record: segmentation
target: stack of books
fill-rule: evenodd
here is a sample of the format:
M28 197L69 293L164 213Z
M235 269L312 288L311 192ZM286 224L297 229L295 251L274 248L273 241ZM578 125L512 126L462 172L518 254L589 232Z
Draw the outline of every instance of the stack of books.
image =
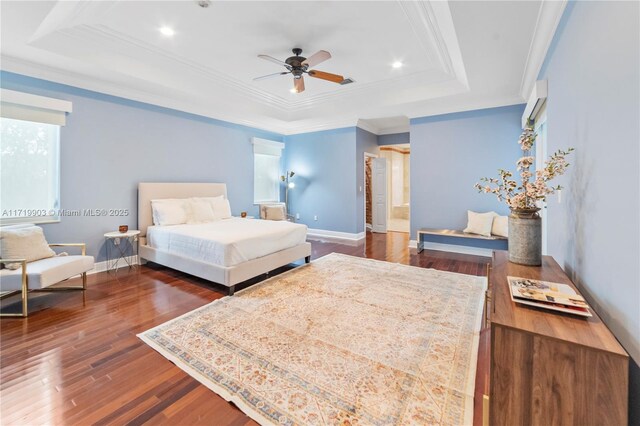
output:
M572 314L587 317L592 317L588 305L582 296L578 295L569 285L525 278L507 276L511 293L511 297L514 302Z

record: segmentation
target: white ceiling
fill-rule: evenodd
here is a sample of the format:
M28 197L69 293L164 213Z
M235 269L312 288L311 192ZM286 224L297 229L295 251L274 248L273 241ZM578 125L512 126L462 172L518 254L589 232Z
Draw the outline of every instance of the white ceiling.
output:
M359 121L374 133L385 133L398 124L396 117L414 117L524 102L539 69L564 6L564 2L515 1L477 2L367 1L304 1L278 2L214 1L205 9L190 1L32 1L1 2L1 39L2 69L286 134L355 125ZM294 46L304 48L303 57L323 48L334 57L316 67L320 70L350 77L357 82L346 86L306 77L306 92L291 94L292 76L254 82L254 77L281 71L279 65L256 58L259 53L285 60ZM157 31L162 25L175 29L175 36L168 38ZM390 64L402 60L404 67L395 70Z

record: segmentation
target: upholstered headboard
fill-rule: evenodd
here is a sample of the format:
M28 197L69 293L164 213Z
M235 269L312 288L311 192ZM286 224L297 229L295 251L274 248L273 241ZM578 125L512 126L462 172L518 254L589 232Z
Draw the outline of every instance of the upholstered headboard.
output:
M141 236L146 237L147 227L153 225L151 204L151 200L173 198L208 197L213 197L221 195L227 198L226 184L222 183L138 183L138 228L141 232Z

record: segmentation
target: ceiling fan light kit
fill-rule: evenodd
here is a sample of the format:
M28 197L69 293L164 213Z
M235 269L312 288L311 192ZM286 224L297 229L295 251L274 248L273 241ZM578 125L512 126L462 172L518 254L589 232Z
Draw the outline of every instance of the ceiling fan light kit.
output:
M331 58L331 54L327 51L321 50L312 55L308 58L301 56L302 52L302 48L294 48L292 51L294 55L282 61L267 55L258 55L259 58L284 66L288 71L276 73L254 78L254 82L282 75L291 74L294 79L294 86L291 93L300 93L305 90L304 79L304 73L311 77L320 79L343 85L355 82L349 78L345 79L343 76L316 70L309 69Z

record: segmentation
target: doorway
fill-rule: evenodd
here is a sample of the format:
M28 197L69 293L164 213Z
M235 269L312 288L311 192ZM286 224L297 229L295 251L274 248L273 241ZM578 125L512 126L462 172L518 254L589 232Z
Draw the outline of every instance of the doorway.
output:
M388 167L387 180L387 231L410 233L410 148L409 144L396 144L394 145L386 145L380 146L380 157L386 159Z
M373 222L372 215L372 209L373 205L372 200L372 162L374 158L377 158L377 155L364 152L364 165L365 169L364 172L365 180L364 178L365 188L365 231L371 231Z

